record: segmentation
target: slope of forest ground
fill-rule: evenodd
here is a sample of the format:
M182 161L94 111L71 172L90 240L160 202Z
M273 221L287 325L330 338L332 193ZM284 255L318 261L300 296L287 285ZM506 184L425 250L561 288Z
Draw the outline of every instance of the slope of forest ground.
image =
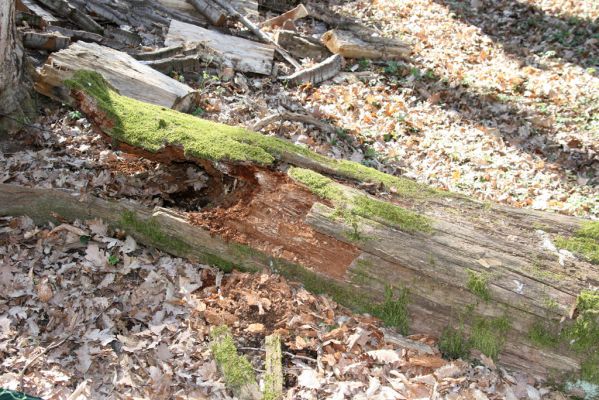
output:
M388 341L375 319L351 314L325 297L313 295L275 275L222 274L206 266L197 266L141 246L94 221L58 227L36 226L27 218L3 219L0 225L0 256L4 265L0 301L0 351L7 355L0 365L0 387L18 389L47 398L68 398L77 388L83 398L224 398L228 396L207 344L210 325L232 324L238 346L250 358L259 376L263 370L262 337L276 331L283 335L287 398L473 398L564 398L545 383L498 368L482 356L473 363L442 361L433 338L417 336L402 345ZM305 110L335 126L334 134L303 123L282 121L261 129L336 157L351 159L434 186L509 205L595 218L599 216L599 79L597 71L599 5L595 2L519 1L399 1L349 2L335 9L356 17L385 36L395 36L413 45L411 61L374 62L354 59L332 80L317 86L288 87L270 79L237 73L228 81L209 71L197 76L173 76L202 91L202 102L194 114L229 124L250 126L273 112ZM79 112L47 105L38 121L23 130L18 141L0 146L0 183L71 189L104 197L128 198L144 204L194 209L183 193L202 188L206 181L203 170L187 164L164 165L117 151L97 135ZM320 32L320 22L309 19L297 23L304 32Z

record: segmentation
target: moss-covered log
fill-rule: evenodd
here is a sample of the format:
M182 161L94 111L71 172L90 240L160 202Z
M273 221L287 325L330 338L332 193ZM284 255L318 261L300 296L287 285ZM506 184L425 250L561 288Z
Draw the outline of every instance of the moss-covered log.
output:
M599 276L596 254L599 244L598 223L567 216L504 207L437 190L348 161L333 160L287 142L236 127L222 125L124 97L106 85L100 75L79 71L68 84L76 104L105 136L124 150L164 162L195 162L211 176L207 193L210 205L199 212L175 213L166 209L144 210L126 203L74 197L55 190L0 187L0 214L28 214L44 219L56 213L69 218L100 217L134 235L139 240L176 254L229 269L235 267L250 270L267 268L303 282L310 291L329 293L334 299L361 312L372 313L403 332L426 332L441 337L441 347L447 355L465 357L480 351L501 364L543 376L561 379L568 376L599 382L595 367L599 354L598 292Z

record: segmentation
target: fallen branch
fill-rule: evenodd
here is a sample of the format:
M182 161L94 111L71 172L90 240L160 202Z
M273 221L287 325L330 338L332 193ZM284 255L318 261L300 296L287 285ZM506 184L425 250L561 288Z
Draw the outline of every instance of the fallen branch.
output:
M274 45L276 51L287 61L294 67L298 70L301 66L289 53L275 42L269 35L262 31L254 24L245 17L239 13L236 9L226 2L222 0L212 0L217 4L236 18L255 35L262 41Z
M296 72L291 75L278 78L282 81L292 85L298 85L306 83L310 83L314 85L332 78L339 73L343 64L343 57L337 54L336 53L323 61L313 66Z
M339 30L335 29L327 32L322 36L322 41L332 53L341 55L346 58L352 58L357 59L361 58L370 59L387 59L407 58L410 53L409 46L396 40L373 36L361 35L360 36L350 31Z
M295 121L304 123L312 125L316 127L320 130L327 133L335 133L335 127L316 118L310 115L290 112L285 111L280 113L274 114L261 119L254 124L251 129L255 131L259 131L268 125L275 122L284 120L291 121Z
M68 47L71 41L69 37L60 34L48 32L41 32L27 31L22 34L23 45L27 48L54 51L60 50Z
M83 40L84 41L98 43L102 43L105 39L103 36L98 34L81 30L76 30L59 26L53 25L47 28L47 32L57 32L63 35L69 37L73 41Z
M226 21L226 15L220 10L218 6L214 5L210 0L189 0L190 3L203 15L207 18L212 25L217 26L223 26Z

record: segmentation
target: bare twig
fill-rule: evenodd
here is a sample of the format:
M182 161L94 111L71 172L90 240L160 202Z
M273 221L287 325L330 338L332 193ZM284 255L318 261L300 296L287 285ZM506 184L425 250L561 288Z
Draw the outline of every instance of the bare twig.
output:
M335 127L312 116L311 115L295 113L286 111L276 114L271 115L257 121L251 128L252 130L257 131L274 122L286 120L293 121L303 122L304 123L313 125L319 129L324 132L331 133L335 132Z

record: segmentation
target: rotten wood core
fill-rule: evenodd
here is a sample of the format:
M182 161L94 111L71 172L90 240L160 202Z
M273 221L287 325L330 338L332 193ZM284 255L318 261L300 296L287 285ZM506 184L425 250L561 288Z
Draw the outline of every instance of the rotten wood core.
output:
M185 156L183 149L177 146L166 146L159 151L154 153L120 142L116 146L123 151L161 163L192 162L204 169L210 177L207 187L197 194L203 198L201 202L210 205L201 211L185 213L188 221L194 225L199 226L228 241L249 246L271 256L309 267L320 273L336 278L342 279L359 252L353 244L344 242L319 232L305 222L306 217L316 202L320 200L310 191L296 183L284 173L252 165L221 165L218 169L209 161ZM113 140L101 132L99 133L107 140Z

